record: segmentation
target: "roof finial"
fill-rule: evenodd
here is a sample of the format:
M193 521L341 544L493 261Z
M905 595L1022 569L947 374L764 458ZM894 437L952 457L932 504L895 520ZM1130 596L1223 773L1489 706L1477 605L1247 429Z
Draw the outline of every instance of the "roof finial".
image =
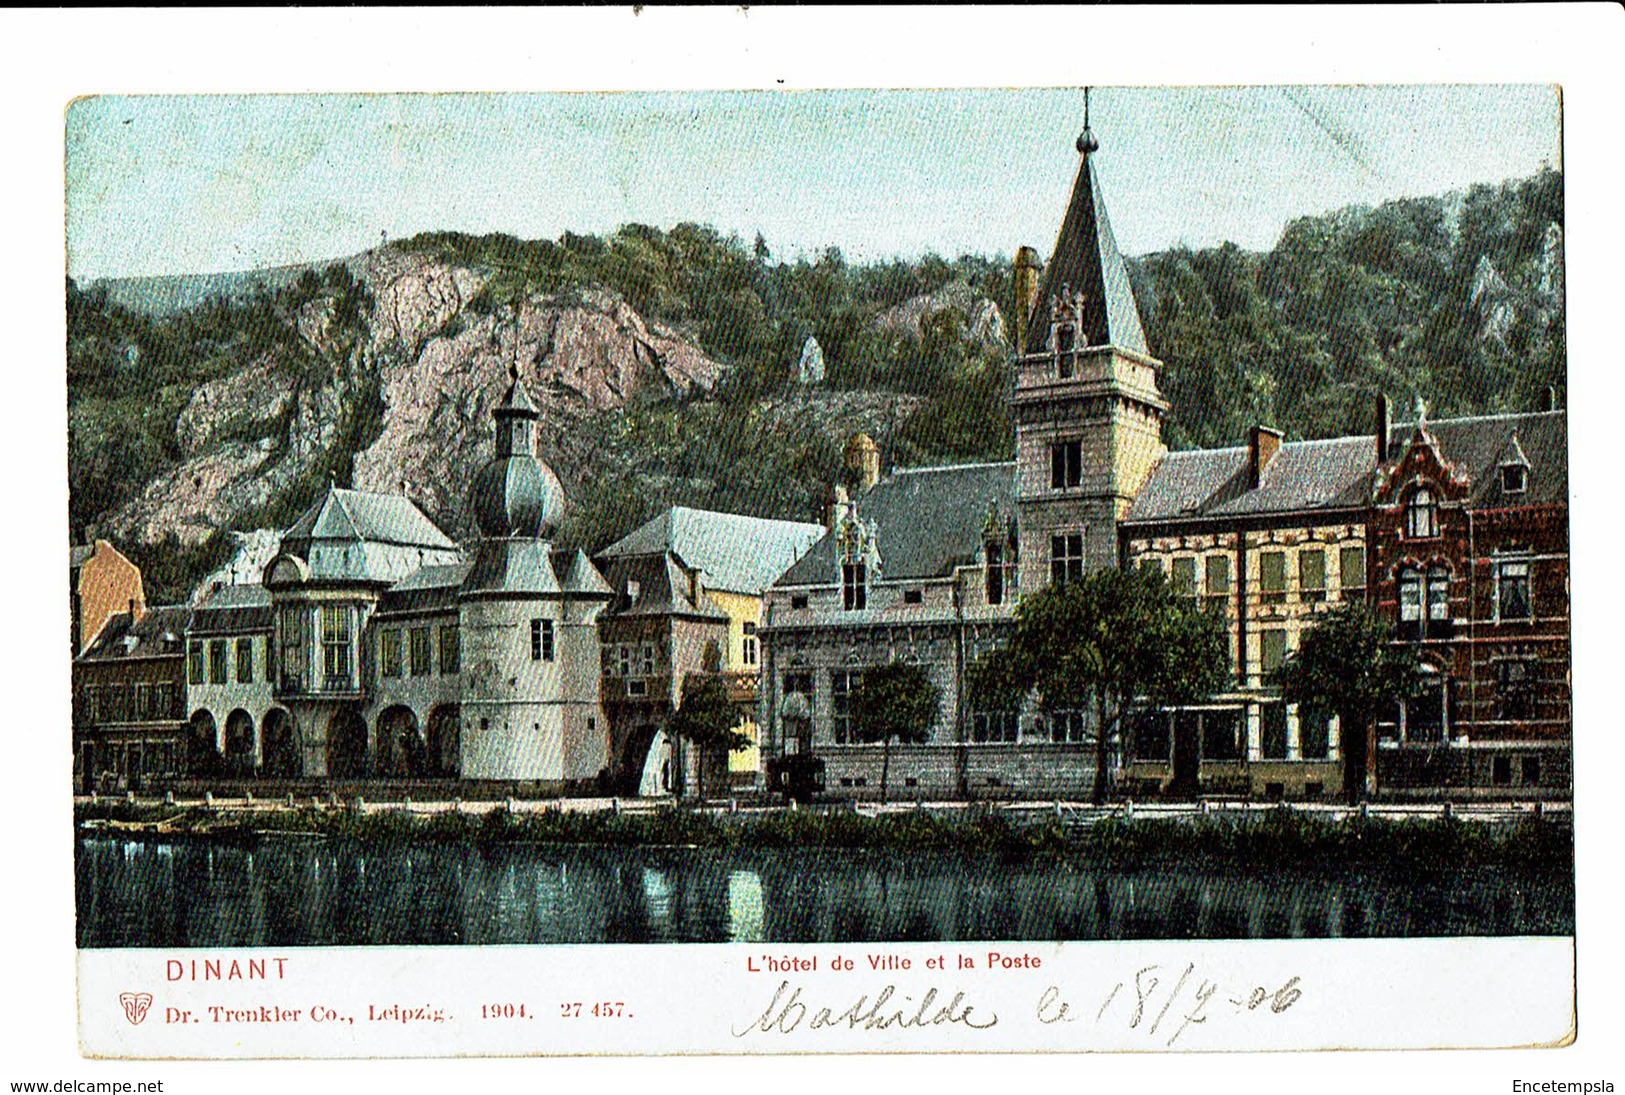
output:
M1084 127L1077 140L1076 147L1080 155L1087 155L1098 150L1099 144L1090 127L1089 120L1089 111L1090 87L1086 86L1084 90Z
M516 361L509 363L508 373L512 382L517 382L519 378L519 369Z

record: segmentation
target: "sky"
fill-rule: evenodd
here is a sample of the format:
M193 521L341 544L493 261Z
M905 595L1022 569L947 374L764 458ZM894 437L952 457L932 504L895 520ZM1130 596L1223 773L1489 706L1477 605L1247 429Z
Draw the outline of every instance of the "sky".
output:
M625 223L705 222L750 241L759 231L781 259L838 246L850 261L971 253L1011 255L1023 243L1048 253L1073 175L1085 100L1080 88L1016 90L91 97L72 102L66 115L68 273L81 281L110 276L221 272L336 258L422 231L507 232L527 239L612 230ZM1129 254L1231 241L1249 249L1268 249L1293 217L1530 175L1544 163L1562 166L1558 89L1545 85L1095 88L1090 97L1091 124L1100 142L1097 164L1120 245Z

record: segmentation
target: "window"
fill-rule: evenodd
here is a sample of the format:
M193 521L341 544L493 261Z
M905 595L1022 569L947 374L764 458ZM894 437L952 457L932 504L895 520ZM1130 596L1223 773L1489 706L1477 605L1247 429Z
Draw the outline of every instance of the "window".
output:
M441 674L446 675L457 674L460 670L460 623L441 624L439 631L439 666Z
M278 628L279 641L281 645L280 686L287 690L303 690L308 684L309 663L310 617L305 605L283 605L279 611Z
M1365 584L1365 553L1363 547L1345 547L1340 550L1340 578L1341 596L1344 601L1363 600Z
M252 683L254 675L253 639L249 637L240 637L236 643L236 676L238 683Z
M1401 637L1414 638L1421 635L1422 605L1422 575L1416 568L1407 567L1400 570L1398 576L1398 593L1400 626L1399 631Z
M1194 600L1197 594L1196 581L1196 559L1192 557L1179 557L1172 560L1170 571L1171 585L1176 596Z
M227 645L224 639L211 640L209 647L209 679L211 684L220 685L227 683Z
M1438 512L1437 502L1431 490L1425 487L1419 487L1412 495L1406 509L1405 528L1407 537L1413 539L1435 538L1439 535Z
M381 676L388 678L399 678L403 670L401 635L400 630L388 629L380 632L379 641L379 668Z
M1538 756L1524 756L1521 761L1521 784L1531 786L1540 784L1540 760Z
M1051 487L1056 490L1076 488L1081 485L1081 440L1069 440L1051 443Z
M912 589L905 589L903 592L903 603L907 605L919 605L923 603L923 590L916 588Z
M1266 759L1283 760L1287 758L1287 713L1285 703L1269 703L1261 706L1260 712L1261 730L1261 746L1262 756Z
M790 603L792 609L804 609L808 607L808 597L804 594L796 594L791 596Z
M1326 564L1324 551L1317 549L1300 551L1298 557L1300 596L1304 602L1313 603L1324 601L1326 596Z
M1163 559L1156 556L1145 556L1138 561L1138 569L1147 573L1164 574L1165 568Z
M1492 761L1492 782L1497 785L1510 785L1512 773L1512 758L1508 756L1495 756Z
M794 694L799 694L805 697L810 710L814 694L814 678L812 672L788 672L783 675L782 682L782 691L785 695Z
M866 565L862 563L844 563L842 567L841 579L842 583L843 609L849 611L865 610L867 599L866 576Z
M411 674L415 677L428 675L432 670L432 650L431 633L428 627L412 628L409 633L410 659Z
M554 620L545 618L532 618L531 623L531 660L551 662L555 660L554 635Z
M1007 598L1015 593L1017 585L1016 556L1013 546L1008 550L1006 545L998 541L989 541L985 543L986 563L986 603L991 606L1004 604Z
M1501 466L1501 486L1504 493L1509 494L1520 494L1525 492L1527 484L1528 467L1521 464L1509 464Z
M977 743L1015 743L1019 736L1019 712L1006 710L973 711L971 718L972 740Z
M643 676L652 676L655 671L655 646L650 643L643 643L640 648L640 671Z
M1496 591L1497 605L1497 618L1501 620L1525 620L1531 618L1529 563L1525 560L1501 562L1498 566Z
M1326 712L1300 708L1299 716L1301 756L1306 760L1328 760L1330 755L1329 736L1329 725L1330 717Z
M1165 711L1139 712L1134 718L1130 735L1133 757L1138 760L1167 763L1171 756L1170 715Z
M1057 370L1060 378L1070 378L1073 374L1073 354L1075 343L1075 327L1068 323L1057 325L1054 331L1053 341L1057 357Z
M1069 581L1082 580L1084 573L1083 532L1077 532L1051 535L1051 582L1057 586L1063 586Z
M1285 570L1285 553L1278 551L1260 553L1260 577L1261 603L1266 604L1284 603L1286 597Z
M1052 741L1056 743L1083 743L1093 741L1092 727L1086 711L1073 709L1049 712L1050 729Z
M323 660L324 688L348 690L352 686L351 645L351 611L349 606L324 605L321 609L320 619Z
M832 692L831 697L831 728L833 741L837 744L846 744L852 740L851 695L858 683L859 673L855 671L835 670L831 675Z
M1531 662L1519 658L1497 662L1495 667L1496 671L1495 717L1499 720L1530 720L1534 714L1534 674Z
M1228 597L1231 591L1231 574L1229 557L1222 555L1212 555L1205 559L1205 591L1208 597Z
M189 646L188 655L188 683L196 685L204 683L205 677L205 657L203 643L194 640Z
M757 627L756 623L746 620L743 624L742 653L742 662L748 666L754 666L758 664L758 648Z
M1448 637L1453 629L1449 597L1449 572L1443 566L1435 566L1428 569L1426 582L1427 617L1425 626L1429 637L1440 638Z
M1285 659L1286 649L1286 631L1278 629L1260 630L1260 663L1261 673L1267 675L1280 668Z
M1241 737L1241 712L1236 709L1200 712L1200 720L1203 760L1237 761L1242 758Z
M632 660L632 648L626 644L621 644L617 648L619 674L623 677L631 676L633 667Z

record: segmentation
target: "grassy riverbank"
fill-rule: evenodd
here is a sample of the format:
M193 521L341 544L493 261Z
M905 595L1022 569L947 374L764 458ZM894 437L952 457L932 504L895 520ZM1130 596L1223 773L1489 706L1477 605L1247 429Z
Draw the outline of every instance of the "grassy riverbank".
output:
M735 815L703 813L674 808L634 813L560 810L414 813L391 809L279 808L252 811L100 803L76 805L75 823L93 819L119 823L166 823L165 832L120 833L150 839L215 839L293 835L390 843L431 843L488 846L517 843L655 847L840 849L898 853L931 852L1005 858L1064 860L1129 868L1158 863L1221 864L1227 869L1374 870L1427 874L1484 868L1572 871L1573 831L1567 821L1527 819L1503 823L1470 823L1448 818L1401 820L1356 817L1335 821L1286 810L1260 810L1251 814L1173 819L1104 818L1085 825L1069 825L1052 815L1018 819L993 811L951 813L917 810L872 817L850 812L779 811Z

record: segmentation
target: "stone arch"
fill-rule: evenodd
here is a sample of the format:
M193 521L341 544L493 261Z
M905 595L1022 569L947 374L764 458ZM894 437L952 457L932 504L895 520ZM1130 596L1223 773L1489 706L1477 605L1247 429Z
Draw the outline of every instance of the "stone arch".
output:
M218 728L215 718L209 710L200 708L189 718L186 746L186 769L190 775L201 776L218 775L222 768L223 762L219 745Z
M336 779L349 779L364 778L368 773L368 758L366 724L357 711L351 708L342 708L330 718L327 729L327 771L329 776Z
M651 722L641 722L631 728L621 746L615 763L612 781L618 793L629 795L663 794L659 772L660 760L655 759L655 747L657 740L664 742L664 736L658 733L659 727ZM652 777L648 775L651 763L655 766L656 775Z
M460 708L457 703L439 705L430 712L426 732L428 774L441 777L457 778L460 774Z
M270 778L296 778L302 773L296 736L296 729L292 715L285 708L273 707L266 714L261 723L262 774Z
M224 729L224 757L228 773L236 776L252 776L257 768L255 723L253 717L245 710L238 708L231 710L226 719Z
M383 710L375 724L376 741L375 748L376 770L381 776L416 778L425 775L427 758L424 742L416 714L407 705L396 705Z

